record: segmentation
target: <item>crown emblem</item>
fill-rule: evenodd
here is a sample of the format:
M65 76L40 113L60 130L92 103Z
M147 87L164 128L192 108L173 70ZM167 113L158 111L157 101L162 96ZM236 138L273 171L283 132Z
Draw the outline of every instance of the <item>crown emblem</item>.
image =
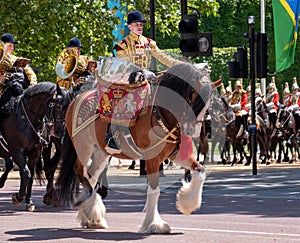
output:
M123 95L123 90L117 89L113 91L113 97L116 99L122 99Z
M147 95L147 91L148 90L144 89L140 91L139 90L138 94L141 99L145 99Z

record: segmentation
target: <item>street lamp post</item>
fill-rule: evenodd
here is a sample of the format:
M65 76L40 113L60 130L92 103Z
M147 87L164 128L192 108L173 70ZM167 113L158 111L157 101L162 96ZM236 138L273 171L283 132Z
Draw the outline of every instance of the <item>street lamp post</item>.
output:
M251 95L251 124L249 125L250 135L252 162L252 169L253 175L257 175L257 164L256 155L257 151L256 126L256 116L255 111L256 113L255 104L255 82L256 72L255 67L257 60L255 59L257 59L254 46L255 42L255 32L254 28L255 20L254 16L249 16L248 19L249 30L248 34L250 51L250 73Z

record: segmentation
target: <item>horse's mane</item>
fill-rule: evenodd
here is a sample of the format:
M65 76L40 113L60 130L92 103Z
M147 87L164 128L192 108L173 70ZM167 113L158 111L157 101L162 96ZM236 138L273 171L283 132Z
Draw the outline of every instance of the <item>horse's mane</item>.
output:
M51 82L41 82L37 84L29 87L29 88L25 90L24 95L25 99L27 97L31 97L41 93L50 93L50 95L54 93L56 90L56 84L55 84Z
M220 98L223 103L223 104L227 110L229 107L229 105L226 100L224 96L221 96Z
M192 64L181 62L183 63L176 64L160 75L158 79L159 85L162 86L170 88L185 97L190 93L191 89L195 87L196 81L201 79L204 75L201 71L197 70Z

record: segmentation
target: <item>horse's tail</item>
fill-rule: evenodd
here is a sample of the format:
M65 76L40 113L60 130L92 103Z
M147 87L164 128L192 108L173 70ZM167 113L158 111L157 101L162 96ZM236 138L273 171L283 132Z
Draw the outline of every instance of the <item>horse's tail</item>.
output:
M35 167L35 178L39 183L41 185L45 183L45 174L43 173L44 169L43 162L41 158L40 158L37 163Z
M76 176L74 168L77 158L77 154L71 139L67 131L66 130L64 139L62 153L63 151L63 159L57 180L56 181L56 192L59 200L62 205L67 205L65 204L73 203L75 199L75 195L76 191L75 192L77 181Z

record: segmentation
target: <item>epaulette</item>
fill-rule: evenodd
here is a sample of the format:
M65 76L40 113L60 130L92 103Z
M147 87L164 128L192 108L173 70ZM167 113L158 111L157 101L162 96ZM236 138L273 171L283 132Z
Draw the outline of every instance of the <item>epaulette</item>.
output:
M150 48L153 49L155 49L157 46L156 41L153 40L149 38L147 38L149 45L150 43Z
M123 40L121 41L114 46L114 48L116 51L121 50L127 49L127 44L125 40Z

